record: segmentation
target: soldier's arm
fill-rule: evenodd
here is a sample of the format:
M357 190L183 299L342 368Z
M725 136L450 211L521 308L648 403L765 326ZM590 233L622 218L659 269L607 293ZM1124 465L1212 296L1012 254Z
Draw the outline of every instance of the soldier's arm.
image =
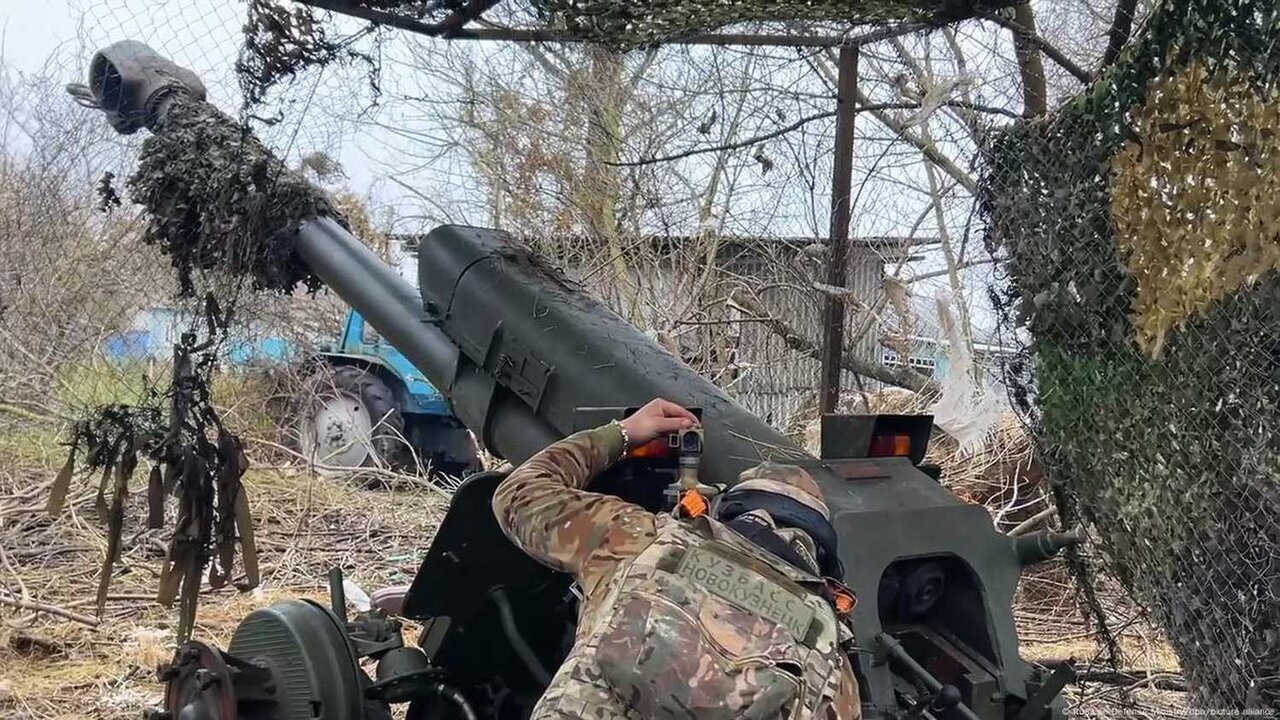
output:
M588 593L622 561L628 559L650 542L655 530L655 517L640 507L617 498L583 490L590 480L606 469L621 456L625 442L616 424L577 433L551 445L515 469L496 491L492 505L499 524L509 539L529 555L548 566L574 575Z

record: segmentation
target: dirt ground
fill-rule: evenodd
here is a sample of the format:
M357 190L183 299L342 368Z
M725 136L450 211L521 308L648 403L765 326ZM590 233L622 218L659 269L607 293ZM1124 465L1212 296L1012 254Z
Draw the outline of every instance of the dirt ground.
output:
M105 537L93 509L93 489L83 480L60 517L51 520L43 512L47 489L63 458L56 443L35 442L19 433L0 434L0 698L0 720L68 718L135 719L161 700L154 668L171 657L177 611L159 606L153 598L161 560L161 538L144 531L143 498L133 497L122 559L118 562L105 615L97 621L93 604ZM447 493L427 485L401 484L389 489L366 489L358 482L316 477L297 467L271 467L260 459L246 477L257 526L263 573L262 586L246 594L227 589L202 594L195 637L225 644L240 618L250 610L287 597L325 598L325 572L336 565L365 590L409 582L446 508ZM1157 690L1178 679L1176 659L1156 634L1135 621L1120 634L1128 668L1144 671L1140 678L1120 683L1085 682L1068 688L1075 716L1169 717L1183 706L1182 693ZM1068 575L1060 568L1049 567L1023 583L1017 614L1024 643L1022 652L1028 659L1098 661L1098 644L1075 605ZM33 602L51 607L51 611L31 611ZM1118 592L1109 602L1124 603Z

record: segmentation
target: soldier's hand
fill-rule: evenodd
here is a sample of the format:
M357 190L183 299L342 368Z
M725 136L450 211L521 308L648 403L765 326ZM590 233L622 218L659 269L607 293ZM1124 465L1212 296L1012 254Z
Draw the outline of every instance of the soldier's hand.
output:
M672 402L657 397L620 422L625 432L631 447L638 447L664 434L695 427L699 424L697 417L688 410Z

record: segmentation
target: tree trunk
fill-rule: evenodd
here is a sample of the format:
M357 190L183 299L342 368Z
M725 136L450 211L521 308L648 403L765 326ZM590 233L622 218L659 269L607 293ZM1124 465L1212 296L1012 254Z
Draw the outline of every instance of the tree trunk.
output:
M586 160L582 186L578 190L579 207L588 234L598 246L602 246L613 268L623 316L636 321L635 293L620 241L616 211L620 195L619 161L622 132L622 109L624 92L623 65L621 56L605 48L592 45L586 50L589 62L581 90L588 113Z
M1012 36L1023 89L1024 107L1024 115L1028 117L1037 117L1045 115L1047 111L1047 96L1046 83L1043 65L1039 50L1022 34L1015 31ZM1031 35L1036 35L1034 14L1028 1L1014 6L1014 22Z

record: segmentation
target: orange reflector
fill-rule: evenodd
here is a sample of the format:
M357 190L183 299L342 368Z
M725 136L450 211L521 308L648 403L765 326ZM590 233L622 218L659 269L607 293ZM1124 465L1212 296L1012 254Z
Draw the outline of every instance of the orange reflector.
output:
M827 584L834 602L834 608L839 616L849 615L857 605L857 598L849 588L836 580L831 578L827 578Z
M707 514L709 510L709 505L706 499L696 490L688 490L681 497L678 505L680 514L684 517L694 518L701 517Z
M670 445L666 437L662 437L630 450L627 454L628 457L641 458L654 458L673 457L676 451Z
M868 447L868 457L906 457L911 455L911 443L909 434L873 435Z

